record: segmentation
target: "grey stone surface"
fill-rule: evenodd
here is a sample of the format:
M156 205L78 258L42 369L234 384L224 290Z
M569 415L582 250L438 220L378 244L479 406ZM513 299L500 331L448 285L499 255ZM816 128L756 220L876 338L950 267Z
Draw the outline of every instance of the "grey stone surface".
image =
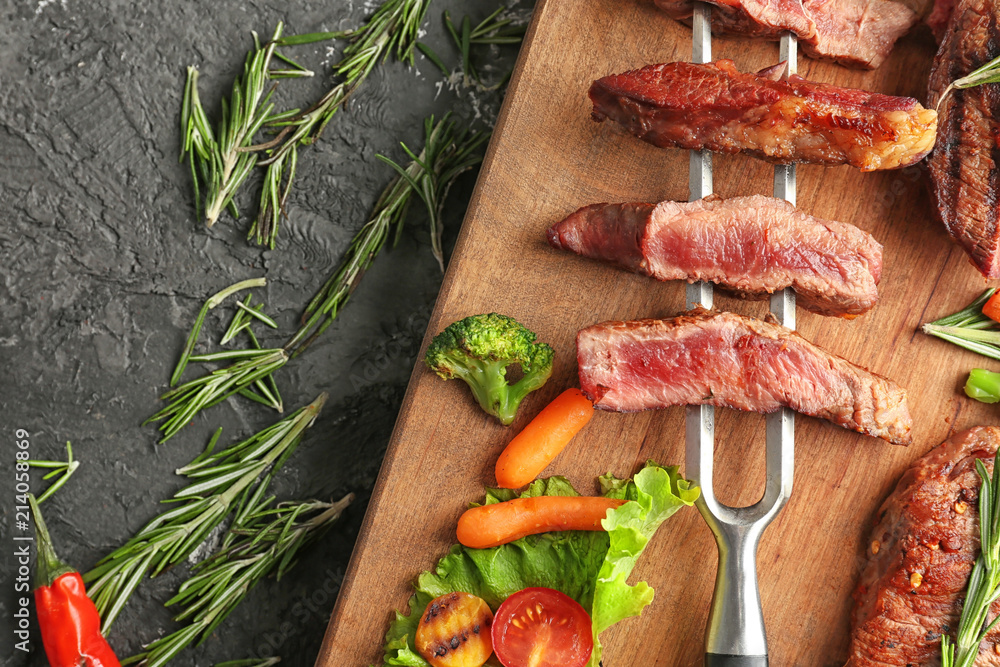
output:
M33 458L61 458L68 439L82 465L71 481L43 507L62 558L85 571L141 527L183 483L172 471L195 457L216 426L224 426L223 442L233 442L278 419L276 413L243 399L233 399L200 415L172 441L158 447L155 428L139 424L155 410L196 312L207 295L241 279L266 275L270 285L257 292L282 328L261 342L279 345L292 333L303 306L331 272L392 173L374 154L403 158L398 141L420 147L422 118L450 110L484 125L494 122L501 96L444 82L441 73L421 56L414 70L397 63L378 69L317 145L300 152L299 176L276 251L261 250L244 240L249 221L225 215L212 230L195 221L191 183L185 165L178 164L180 100L186 64L198 65L202 98L213 119L241 66L252 29L268 35L279 18L288 24L287 34L356 27L378 4L372 0L343 2L238 0L134 3L121 0L7 0L0 4L0 369L0 542L0 662L11 665L45 665L36 623L31 624L31 655L13 651L15 501L12 464L16 429L28 430ZM294 409L327 390L331 397L321 417L276 480L279 498L337 498L352 490L359 498L343 519L281 582L264 581L202 647L183 652L172 665L209 665L218 661L277 654L290 666L311 665L315 659L441 280L418 204L399 246L380 257L338 320L308 352L276 375L288 409ZM111 632L110 641L122 658L177 627L163 603L188 573L186 565L142 584ZM313 80L282 83L279 103L305 107L328 89L340 44L332 51L324 44L299 47L293 53L318 73ZM498 0L440 0L431 5L424 38L451 65L459 61L443 30L442 10L482 19ZM475 177L467 174L453 191L447 211L446 249L453 244ZM202 340L217 339L232 310L222 307L211 315ZM510 48L483 55L496 72L511 68L516 53ZM242 211L252 211L260 182L256 177L238 199ZM524 0L513 9L526 22L531 0Z

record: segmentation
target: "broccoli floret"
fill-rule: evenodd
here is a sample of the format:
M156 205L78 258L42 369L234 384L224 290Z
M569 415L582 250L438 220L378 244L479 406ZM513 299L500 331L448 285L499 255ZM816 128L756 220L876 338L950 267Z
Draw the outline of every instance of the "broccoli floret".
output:
M537 335L510 317L495 313L469 316L452 324L434 338L427 351L425 359L428 366L444 379L461 378L468 384L481 407L506 425L511 423L522 400L531 392L543 386L552 373L554 350L547 344L535 342ZM508 384L506 377L507 367L519 364L524 376L513 384Z

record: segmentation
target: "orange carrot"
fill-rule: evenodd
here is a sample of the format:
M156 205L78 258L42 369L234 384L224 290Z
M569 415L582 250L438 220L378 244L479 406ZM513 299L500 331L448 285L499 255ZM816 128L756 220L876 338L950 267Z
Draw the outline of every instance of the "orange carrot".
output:
M581 428L588 423L594 412L593 404L580 389L568 389L550 403L510 442L499 458L496 465L496 479L500 488L518 488L531 482L558 455Z
M996 292L987 300L982 309L983 314L996 321L1000 322L1000 291Z
M457 536L460 543L471 548L487 548L505 544L529 535L552 531L573 530L603 530L601 523L609 509L617 508L627 501L600 497L576 496L540 496L529 498L519 498L504 502L469 509L458 519Z

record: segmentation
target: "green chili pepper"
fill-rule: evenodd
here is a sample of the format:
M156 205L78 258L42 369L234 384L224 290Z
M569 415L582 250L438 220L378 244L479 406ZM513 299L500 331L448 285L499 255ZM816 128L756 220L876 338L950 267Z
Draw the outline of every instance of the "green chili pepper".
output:
M997 403L1000 399L1000 373L990 371L983 369L978 368L970 370L970 374L965 386L965 393L970 397L981 402L988 403Z

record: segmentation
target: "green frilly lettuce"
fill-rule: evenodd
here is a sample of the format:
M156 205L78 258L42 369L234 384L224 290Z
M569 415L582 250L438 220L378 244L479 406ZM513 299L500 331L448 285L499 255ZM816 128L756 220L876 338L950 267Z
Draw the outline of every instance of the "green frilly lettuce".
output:
M415 583L415 593L409 601L409 615L398 612L386 635L383 666L431 667L414 649L413 638L422 613L433 598L455 591L463 591L483 598L494 611L507 597L524 588L541 586L560 590L579 602L591 616L594 636L594 652L587 667L598 667L602 650L597 634L625 618L638 615L653 599L653 590L644 581L632 586L626 582L638 558L660 524L683 506L692 506L700 490L681 477L677 467L663 467L649 461L632 480L621 480L605 474L600 480L604 496L632 501L610 511L602 523L606 531L562 531L529 536L502 546L486 549L472 549L455 544L434 570L420 574ZM509 490L487 489L485 505L520 497L579 495L564 477L535 480L521 495ZM489 665L497 665L493 656Z

